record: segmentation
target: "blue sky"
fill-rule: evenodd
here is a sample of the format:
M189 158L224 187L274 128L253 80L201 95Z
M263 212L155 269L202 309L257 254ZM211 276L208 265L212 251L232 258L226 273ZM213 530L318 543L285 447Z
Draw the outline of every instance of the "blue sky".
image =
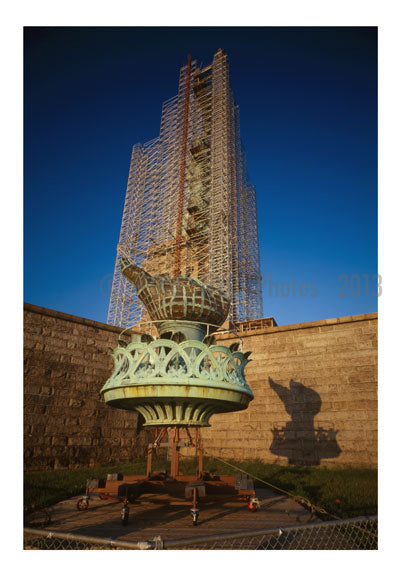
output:
M107 293L114 265L132 144L154 138L159 131L162 102L177 93L179 67L185 64L188 53L206 66L220 46L226 50L230 61L231 85L240 108L242 138L246 150L249 175L257 190L259 229L264 298L264 316L273 316L280 325L376 311L377 237L377 37L376 28L268 28L25 28L24 66L24 301L100 321L106 321L108 305Z

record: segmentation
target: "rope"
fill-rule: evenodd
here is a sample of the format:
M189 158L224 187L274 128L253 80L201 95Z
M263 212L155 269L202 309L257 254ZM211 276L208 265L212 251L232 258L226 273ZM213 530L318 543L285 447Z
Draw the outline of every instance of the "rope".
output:
M246 474L252 478L274 489L275 490L287 495L295 501L302 504L306 504L312 511L323 513L331 515L323 509L318 507L313 504L307 499L289 492L262 479L239 467L234 465L227 461L212 455L206 452L203 453L208 456L225 464L237 470ZM337 519L342 519L335 517L333 514L332 516Z
M221 462L236 470L246 474L250 477L268 486L273 489L286 495L294 501L309 508L309 510L312 516L316 513L324 514L336 520L342 521L343 519L333 514L328 512L323 508L315 505L305 497L299 496L283 489L258 477L243 469L223 459L206 452L203 448L203 454L213 459ZM360 531L370 536L376 536L374 533L359 526L354 526ZM179 453L179 458L191 458L191 456L185 455Z
M338 521L343 519L333 514L328 512L324 509L320 507L316 506L311 502L307 498L299 496L289 492L266 481L237 466L232 464L225 460L208 453L204 450L204 454L211 458L219 461L237 470L246 474L252 478L288 496L296 502L309 508L312 515L316 512L330 516ZM361 531L372 536L376 536L373 533L358 526L355 527Z

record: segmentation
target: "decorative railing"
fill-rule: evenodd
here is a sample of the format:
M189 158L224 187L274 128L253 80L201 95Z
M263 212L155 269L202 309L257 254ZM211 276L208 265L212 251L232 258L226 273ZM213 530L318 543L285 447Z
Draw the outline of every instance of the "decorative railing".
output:
M208 346L204 343L196 340L189 340L179 343L166 339L159 339L148 343L144 342L131 342L125 347L119 346L113 350L114 368L112 375L103 387L102 392L115 388L136 384L156 383L160 377L160 386L168 382L173 384L210 385L217 384L243 392L248 392L252 397L252 393L244 377L244 369L249 360L250 352L244 353L237 351L233 351L226 347L218 345Z

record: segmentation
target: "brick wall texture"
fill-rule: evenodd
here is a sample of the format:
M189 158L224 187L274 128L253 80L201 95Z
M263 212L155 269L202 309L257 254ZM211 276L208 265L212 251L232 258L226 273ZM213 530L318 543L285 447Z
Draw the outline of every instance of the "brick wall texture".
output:
M206 452L223 458L260 459L266 462L334 467L354 466L377 467L377 313L357 316L287 326L263 328L241 333L243 351L252 350L251 362L246 368L246 377L255 397L247 410L229 414L214 415L211 419L212 426L201 431ZM115 462L126 462L145 455L146 446L154 432L141 430L136 413L110 408L104 404L99 392L111 373L113 363L107 347L116 347L119 328L31 305L24 305L24 452L26 469L84 467ZM218 336L218 343L229 345L238 339L229 334Z
M361 315L264 329L242 334L243 351L252 350L251 360L245 370L246 378L255 396L246 411L212 416L210 422L212 426L202 432L207 452L217 456L240 459L258 458L266 462L281 464L318 465L329 467L345 467L350 466L377 467L377 314ZM218 342L228 346L235 340L229 335L221 335Z
M138 431L138 413L109 408L103 401L99 392L111 373L113 363L108 347L115 347L122 329L31 305L25 303L24 310L24 463L26 469L68 468L93 466L115 461L128 462L135 457L144 456L148 433L144 430Z

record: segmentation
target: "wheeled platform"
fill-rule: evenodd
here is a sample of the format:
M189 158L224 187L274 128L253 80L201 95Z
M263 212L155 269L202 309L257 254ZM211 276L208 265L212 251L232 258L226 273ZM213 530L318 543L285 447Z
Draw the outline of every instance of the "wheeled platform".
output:
M199 502L206 501L230 500L239 498L246 502L249 510L254 512L258 509L259 503L256 497L253 480L243 473L231 476L221 475L212 475L207 472L203 471L203 451L198 431L195 435L195 440L190 442L179 442L179 432L175 431L172 444L171 457L171 470L169 475L166 471L152 473L152 455L155 448L165 445L160 443L166 431L164 429L156 438L155 442L148 445L147 475L109 474L106 479L91 479L87 481L85 497L78 499L77 508L82 511L88 508L91 497L96 496L102 499L112 499L121 501L123 505L121 515L122 523L127 524L129 516L129 504L134 504L136 500L145 494L167 494L173 499L178 499L182 505L191 505L190 511L193 525L197 525L199 514ZM192 446L196 448L198 459L198 471L196 475L183 475L179 473L178 456L181 446Z

